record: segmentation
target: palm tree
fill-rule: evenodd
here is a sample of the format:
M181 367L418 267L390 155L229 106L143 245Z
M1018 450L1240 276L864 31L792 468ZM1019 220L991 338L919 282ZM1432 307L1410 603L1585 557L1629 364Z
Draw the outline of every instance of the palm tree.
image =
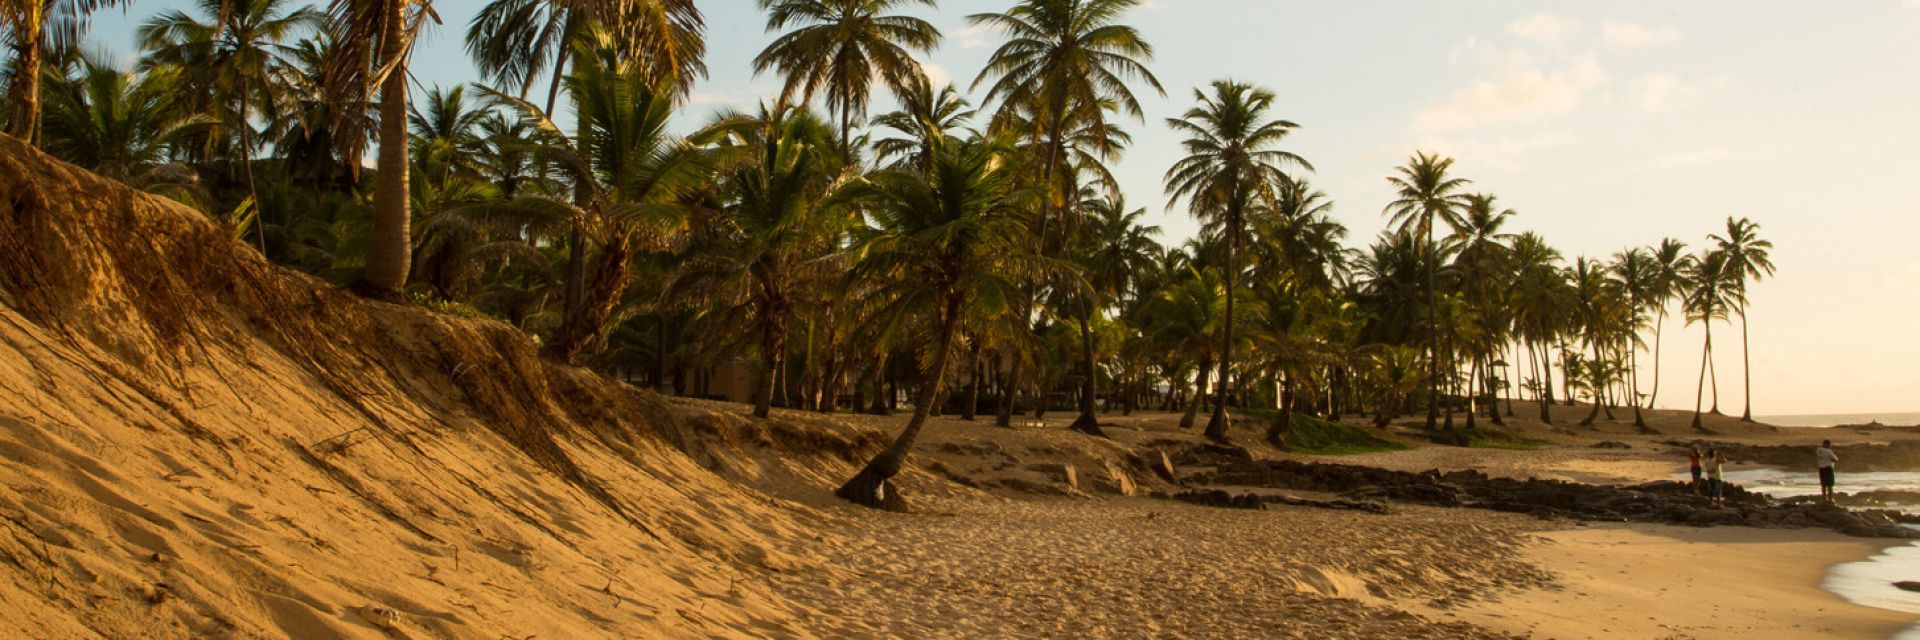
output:
M939 44L940 31L924 19L887 13L909 4L936 5L935 0L759 0L760 9L768 11L767 31L796 27L773 41L753 60L755 74L774 69L786 78L779 102L785 105L797 96L803 104L822 93L829 112L838 116L843 154L852 156L851 126L855 119L864 119L873 83L877 78L899 96L926 82L919 62L912 57L913 50L927 55Z
M1711 365L1712 353L1711 327L1714 320L1726 320L1729 303L1731 266L1727 263L1729 256L1721 251L1711 250L1690 261L1687 273L1687 291L1684 305L1688 322L1701 322L1705 331L1700 379L1697 385L1696 404L1692 425L1695 430L1706 432L1701 417L1701 405L1703 401L1707 371Z
M924 171L929 167L935 148L960 133L975 113L968 102L953 85L949 84L936 93L927 78L918 77L897 96L901 109L874 117L868 126L888 129L900 135L882 138L871 143L878 164L892 163L897 168L914 168Z
M1758 225L1749 219L1728 217L1725 236L1714 235L1710 236L1718 251L1726 256L1727 276L1741 321L1744 397L1743 421L1752 422L1750 365L1747 336L1747 281L1759 282L1776 271L1770 260L1771 242L1758 236Z
M372 220L365 271L356 283L356 289L372 297L395 298L406 283L411 268L411 227L407 85L407 64L417 35L427 20L438 20L431 7L431 0L332 0L327 31L333 45L324 83L344 118L351 118L359 111L349 106L373 102L374 93L378 93L378 150ZM350 166L357 166L363 140L355 136L343 136Z
M1576 313L1583 340L1587 342L1593 356L1588 368L1593 372L1603 371L1606 360L1603 352L1612 342L1610 334L1618 329L1617 313L1621 305L1618 288L1603 264L1585 257L1578 257L1571 272ZM1592 411L1579 423L1583 426L1591 426L1600 412L1604 401L1605 378L1596 374L1588 377L1593 404Z
M1477 324L1473 331L1480 339L1476 341L1476 349L1466 352L1470 359L1468 428L1472 427L1482 394L1474 390L1474 385L1485 385L1486 379L1482 372L1490 369L1500 344L1504 344L1512 324L1506 299L1511 293L1511 282L1502 276L1510 271L1508 243L1515 237L1502 231L1506 221L1517 215L1513 209L1500 207L1496 195L1480 193L1466 195L1461 213L1461 224L1446 241L1455 255L1454 266L1459 274L1460 292ZM1505 425L1496 410L1488 414L1495 424ZM1491 406L1493 390L1488 386L1485 394Z
M544 218L551 226L575 233L583 241L572 245L583 265L593 256L578 303L565 310L558 332L545 351L566 363L601 342L609 328L607 321L621 301L629 280L628 267L635 252L684 224L692 194L710 183L714 158L696 144L716 134L705 130L685 139L670 133L673 99L670 86L648 86L643 71L623 64L618 49L606 45L583 53L563 84L573 103L579 134L571 138L562 133L547 114L527 101L496 92L489 93L535 122L548 142L540 147L544 156L568 174L577 191L569 200L543 193L523 196L503 206L531 219Z
M1271 200L1276 189L1293 179L1285 171L1295 167L1311 171L1313 167L1299 156L1275 147L1299 125L1289 121L1267 117L1275 98L1270 91L1230 80L1213 82L1211 95L1197 89L1194 94L1199 104L1181 117L1167 120L1169 126L1186 137L1182 144L1187 155L1171 166L1164 179L1170 194L1169 208L1185 198L1190 214L1204 220L1217 218L1225 233L1226 248L1225 261L1221 266L1227 295L1226 317L1221 339L1218 401L1205 433L1209 438L1225 439L1228 425L1227 406L1230 390L1229 371L1233 363L1234 293L1240 266L1238 252L1245 227L1245 212L1258 201Z
M165 64L181 69L186 86L193 92L190 104L219 113L225 129L238 133L239 150L228 158L240 165L249 196L258 204L259 192L254 177L255 131L253 121L256 107L265 110L270 120L285 98L286 90L279 81L293 63L291 42L322 26L326 16L311 6L290 7L291 0L197 0L195 4L205 20L175 9L161 13L139 26L136 38L148 52L144 65ZM264 224L258 225L261 252L266 252Z
M1685 251L1685 244L1675 239L1666 238L1648 252L1652 261L1648 285L1648 297L1642 300L1656 308L1656 339L1653 353L1654 367L1653 388L1646 403L1647 410L1654 409L1660 387L1662 337L1664 322L1669 304L1676 298L1684 296L1685 274L1689 258Z
M79 58L75 75L47 78L45 89L41 144L50 154L108 177L127 181L166 162L170 149L206 120L179 106L180 74L176 67L160 65L138 72L115 68L104 56L86 55Z
M1629 365L1628 369L1632 395L1629 399L1634 406L1635 426L1644 431L1648 428L1642 415L1639 398L1637 355L1641 343L1638 337L1643 321L1642 313L1648 299L1657 296L1657 275L1659 268L1654 257L1644 249L1632 248L1615 254L1612 267L1621 291L1626 297L1625 315L1630 324L1626 328L1626 345L1629 355Z
M833 220L817 213L840 166L831 133L815 115L795 107L777 105L752 117L728 114L712 130L724 130L720 148L741 152L740 164L723 173L722 196L727 203L709 235L715 236L683 263L662 297L692 299L719 313L741 313L759 335L761 371L754 388L754 417L766 418L770 412L775 377L783 368L791 317L799 295L799 273L818 244L814 239L828 233Z
M1158 244L1151 237L1159 232L1159 227L1141 224L1146 212L1143 208L1129 211L1124 199L1116 195L1109 199L1094 199L1081 206L1088 215L1077 236L1075 262L1084 269L1089 287L1080 292L1076 313L1079 322L1082 346L1081 363L1083 374L1079 416L1070 428L1092 434L1103 435L1094 414L1098 372L1095 363L1093 320L1106 308L1127 294L1137 281L1135 275L1151 268Z
M1533 374L1535 381L1541 422L1552 423L1551 406L1554 402L1550 346L1565 324L1569 312L1570 287L1561 267L1561 254L1537 234L1528 231L1515 238L1511 246L1512 276L1515 283L1511 300L1515 331L1528 348L1530 365L1536 369Z
M1424 251L1430 256L1436 254L1435 225L1443 223L1457 230L1463 226L1460 210L1467 205L1466 194L1459 192L1471 181L1447 175L1455 160L1421 152L1411 158L1405 166L1396 169L1397 175L1389 176L1387 180L1396 190L1396 199L1384 209L1399 233L1424 238ZM1438 415L1439 360L1442 356L1439 345L1440 328L1439 324L1437 277L1438 258L1430 257L1427 264L1428 272L1427 293L1429 346L1427 428L1434 429Z
M132 0L0 0L0 39L9 49L12 74L7 85L11 95L6 132L30 144L35 143L40 129L42 73L49 61L60 59L71 53L88 28L92 13L101 9L127 6Z
M967 313L1016 314L1024 281L1037 272L1050 276L1065 269L1062 264L1034 253L1014 208L1017 199L1016 176L997 160L999 145L973 141L940 148L928 173L893 170L880 172L848 187L848 197L860 203L873 225L849 252L858 259L847 279L871 284L872 312L864 322L886 325L917 323L925 328L923 344L929 345L919 359L927 372L917 394L913 416L896 439L835 492L842 498L865 506L900 508L899 493L889 480L900 471L945 382L958 329Z

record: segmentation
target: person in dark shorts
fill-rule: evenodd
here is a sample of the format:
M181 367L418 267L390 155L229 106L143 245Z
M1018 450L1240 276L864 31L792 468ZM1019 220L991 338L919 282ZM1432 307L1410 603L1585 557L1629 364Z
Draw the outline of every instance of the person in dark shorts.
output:
M1702 455L1699 445L1695 443L1689 451L1690 470L1692 479L1691 488L1695 496L1701 495L1701 489L1703 481L1703 472Z
M1821 446L1816 449L1816 461L1823 500L1830 504L1834 502L1835 484L1835 468L1838 458L1832 449L1830 440L1823 440Z

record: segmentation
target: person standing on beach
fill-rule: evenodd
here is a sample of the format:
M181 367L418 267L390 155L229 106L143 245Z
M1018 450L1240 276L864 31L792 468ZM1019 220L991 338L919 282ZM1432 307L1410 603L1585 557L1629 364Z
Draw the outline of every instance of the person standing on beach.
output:
M1703 480L1703 469L1702 456L1699 445L1695 443L1692 447L1688 455L1690 463L1690 468L1692 480L1691 487L1694 495L1698 496L1701 495L1701 487Z
M1816 459L1821 490L1821 495L1824 501L1830 504L1834 503L1835 482L1835 468L1838 458L1832 449L1830 440L1823 440L1822 444L1816 451Z
M1718 505L1723 503L1724 483L1723 468L1725 461L1725 457L1715 449L1709 449L1707 457L1710 465L1708 469L1708 494L1713 504Z

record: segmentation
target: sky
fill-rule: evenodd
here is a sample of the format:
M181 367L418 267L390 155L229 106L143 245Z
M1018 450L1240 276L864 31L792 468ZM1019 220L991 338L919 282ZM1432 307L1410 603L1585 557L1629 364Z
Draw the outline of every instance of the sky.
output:
M1146 119L1129 124L1136 143L1115 169L1132 206L1146 208L1170 244L1191 235L1197 226L1182 210L1168 208L1161 178L1180 150L1164 121L1193 105L1193 89L1224 77L1260 85L1276 93L1275 114L1301 125L1284 146L1315 165L1307 178L1330 196L1355 245L1367 244L1385 226L1381 208L1392 198L1384 177L1417 149L1454 155L1458 173L1518 212L1508 229L1539 232L1568 256L1601 257L1673 236L1698 249L1733 216L1751 217L1773 243L1777 274L1750 293L1753 406L1756 415L1920 411L1920 117L1920 0L1732 0L1571 2L1503 0L1147 0L1127 18L1157 50L1150 66L1168 93L1137 85ZM774 38L752 0L700 1L707 15L710 77L697 87L684 116L689 129L721 108L749 108L778 91L778 78L752 75L750 59ZM939 8L910 8L945 32L945 43L925 60L929 76L968 88L1001 35L967 26L966 14L1004 10L1012 0L945 0ZM415 53L413 73L422 87L477 81L461 40L481 0L437 0L441 21ZM1690 408L1701 363L1702 329L1669 318L1664 335L1659 405ZM129 10L104 12L94 24L95 43L128 56L133 25L181 0L138 0ZM1722 409L1737 414L1743 398L1738 323L1714 327ZM1642 354L1643 392L1651 392L1651 355ZM882 94L871 110L882 113L892 102Z

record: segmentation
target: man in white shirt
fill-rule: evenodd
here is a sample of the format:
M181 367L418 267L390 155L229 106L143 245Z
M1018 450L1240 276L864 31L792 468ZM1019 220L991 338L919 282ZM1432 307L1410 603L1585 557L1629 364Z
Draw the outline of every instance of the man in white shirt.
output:
M1822 497L1825 501L1831 504L1834 499L1835 475L1835 468L1838 458L1832 449L1830 440L1823 440L1822 444L1816 451L1816 457Z

